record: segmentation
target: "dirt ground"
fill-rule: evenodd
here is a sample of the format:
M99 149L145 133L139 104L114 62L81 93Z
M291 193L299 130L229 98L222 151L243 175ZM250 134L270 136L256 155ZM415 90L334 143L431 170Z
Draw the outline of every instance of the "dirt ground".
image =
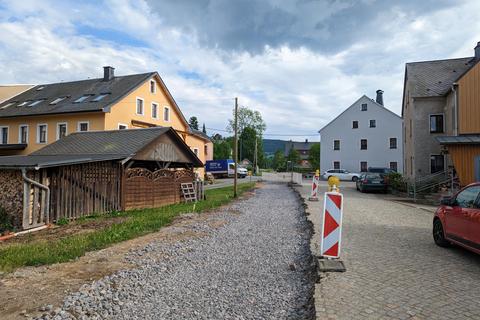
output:
M41 315L39 308L46 305L59 306L67 294L77 291L83 284L88 283L120 270L133 269L134 265L127 263L125 258L129 251L136 248L141 248L151 242L156 241L162 241L173 242L192 237L203 237L207 234L193 231L189 226L201 222L207 221L215 215L216 210L200 214L187 214L179 217L171 224L158 232L117 244L102 250L90 252L74 261L46 266L21 268L12 273L0 275L0 318L4 320L17 319L25 319L25 313L30 316ZM224 225L225 221L212 220L208 222L212 228L219 228ZM44 232L47 238L55 235L55 228ZM67 227L61 234L70 234L75 231ZM246 192L243 197L253 196L254 192ZM20 238L16 241L22 242L27 240ZM35 238L40 236L34 234Z

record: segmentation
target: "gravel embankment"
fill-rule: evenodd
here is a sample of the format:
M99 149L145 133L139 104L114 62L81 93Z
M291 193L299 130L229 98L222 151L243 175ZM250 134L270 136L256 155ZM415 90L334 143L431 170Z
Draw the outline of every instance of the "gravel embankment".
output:
M306 220L302 206L296 194L284 184L268 184L256 191L256 196L238 202L212 216L218 222L228 221L222 228L211 228L212 220L194 226L193 231L210 234L202 238L193 238L170 245L159 242L151 243L141 250L132 252L129 258L139 266L135 269L120 272L81 288L78 292L66 297L62 308L42 317L46 319L281 319L314 319L312 298L314 282L312 261L309 246L311 228Z

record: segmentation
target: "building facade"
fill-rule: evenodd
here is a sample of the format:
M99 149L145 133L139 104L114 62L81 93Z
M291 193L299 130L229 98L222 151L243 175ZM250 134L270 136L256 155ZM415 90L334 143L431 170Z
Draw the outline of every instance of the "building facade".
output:
M174 128L203 163L213 158L213 144L208 137L192 130L175 101L157 72L122 76L115 76L113 67L104 67L104 78L38 85L0 103L0 155L20 155L29 154L73 132L133 129L160 126ZM203 169L198 172L203 175Z
M474 57L406 63L402 111L402 115L404 119L404 160L405 176L412 181L426 176L443 173L447 174L452 171L453 165L452 159L448 155L445 148L440 144L439 139L444 136L456 136L460 134L459 125L462 121L459 109L459 85L458 81L472 69L480 58L480 46L476 45ZM471 116L465 116L471 121L480 121ZM473 83L473 79L468 82ZM478 86L475 90L479 90Z
M387 167L402 173L403 169L402 156L403 152L402 131L402 118L383 106L383 92L378 89L376 101L364 95L328 124L319 131L321 138L320 166L322 172L331 169L344 169L354 172L368 171L368 167Z
M310 151L311 147L316 143L310 142L306 139L304 142L300 142L292 141L285 142L285 151L284 153L285 157L289 157L288 156L292 150L298 151L297 152L299 156L299 161L298 166L302 167L303 168L311 168L311 165L309 159L310 155Z

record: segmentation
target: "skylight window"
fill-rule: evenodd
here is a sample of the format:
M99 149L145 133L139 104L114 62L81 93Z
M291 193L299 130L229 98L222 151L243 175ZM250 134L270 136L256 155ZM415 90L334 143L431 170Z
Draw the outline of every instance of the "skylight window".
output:
M64 100L65 99L67 98L65 97L59 97L57 98L51 102L50 101L50 105L54 105Z
M41 86L37 88L36 91L40 91L44 89L44 86Z
M15 104L17 102L11 102L1 107L0 108L1 109L5 109Z
M96 102L100 101L104 98L110 94L108 93L103 93L99 95L96 98L91 101L92 102Z
M86 94L80 97L76 100L75 99L74 103L79 103L83 102L87 99L93 95L90 94Z
M32 100L29 100L25 101L19 104L18 106L24 106L32 102L30 101Z
M39 99L37 100L36 100L29 104L29 105L27 106L32 107L37 105L46 99Z

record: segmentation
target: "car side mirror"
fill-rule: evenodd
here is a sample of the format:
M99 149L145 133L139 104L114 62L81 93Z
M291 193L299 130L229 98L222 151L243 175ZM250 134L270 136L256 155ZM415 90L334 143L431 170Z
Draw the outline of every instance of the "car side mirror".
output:
M454 201L453 200L451 197L445 197L441 199L441 204L444 205L448 206L452 206Z

